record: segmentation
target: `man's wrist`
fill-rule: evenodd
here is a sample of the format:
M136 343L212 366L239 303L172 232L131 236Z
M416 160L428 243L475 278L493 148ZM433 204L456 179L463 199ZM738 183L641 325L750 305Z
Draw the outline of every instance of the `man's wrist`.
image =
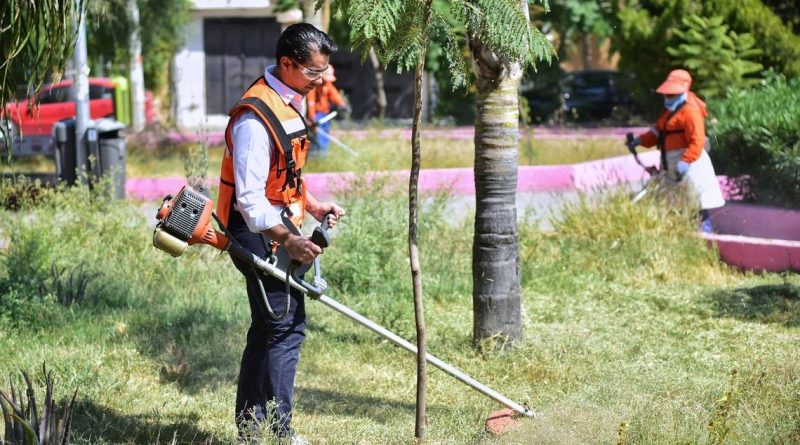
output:
M295 237L297 236L290 231L287 227L282 224L280 224L270 228L265 231L269 239L279 244L284 245Z

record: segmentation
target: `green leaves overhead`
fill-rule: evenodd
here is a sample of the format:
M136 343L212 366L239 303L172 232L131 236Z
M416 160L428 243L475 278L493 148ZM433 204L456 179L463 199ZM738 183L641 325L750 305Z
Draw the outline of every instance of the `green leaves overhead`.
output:
M60 72L71 56L77 36L74 29L74 20L77 12L83 7L85 2L78 0L57 1L53 0L4 0L0 9L0 49L2 53L0 64L0 105L15 100L18 86L24 86L30 92L41 87L53 71Z
M704 97L719 97L729 88L748 88L758 83L759 79L747 76L761 72L762 65L754 60L761 54L761 50L754 48L755 40L749 33L738 34L728 28L721 16L706 18L693 14L682 19L682 29L675 29L674 33L680 43L666 49L670 56L692 72L697 80L695 89Z
M331 0L331 7L334 14L346 17L351 29L350 37L354 47L360 49L365 58L370 47L374 47L382 62L387 65L394 64L399 71L412 69L426 40L442 47L449 70L452 74L452 88L462 87L467 84L468 73L463 53L468 38L478 38L504 59L519 61L526 65L531 65L540 60L550 60L553 48L541 32L531 25L518 0L457 0L450 2L449 10L441 8L441 3L432 11L430 28L423 29L423 7L420 2L412 0Z

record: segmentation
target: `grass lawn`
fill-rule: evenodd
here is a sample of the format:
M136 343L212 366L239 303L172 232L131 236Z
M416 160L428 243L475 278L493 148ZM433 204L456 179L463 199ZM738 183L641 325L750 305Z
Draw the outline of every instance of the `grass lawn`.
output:
M410 169L410 141L402 139L399 135L395 138L381 138L377 129L368 132L365 139L344 135L339 138L360 155L355 157L331 143L328 157L324 159L314 159L304 170L308 172L338 172L390 170ZM542 165L569 164L623 155L629 153L620 139L537 139L526 137L521 140L519 151L519 165ZM130 141L127 148L126 169L127 177L148 177L185 176L187 170L186 161L198 159L200 145L195 143L149 149ZM474 160L474 145L472 139L462 140L424 137L422 141L422 168L441 168L472 167ZM4 159L0 169L3 173L13 172L55 172L55 165L52 159L44 157ZM207 177L215 177L219 174L223 146L207 147Z
M420 238L429 351L504 394L541 412L542 417L522 421L518 429L498 439L483 434L483 420L500 406L432 367L429 375L427 439L433 444L684 444L800 443L800 278L794 274L746 274L727 268L693 234L692 212L669 210L647 199L634 207L623 194L570 204L546 234L534 220L520 224L521 277L526 341L514 350L494 354L471 346L471 219L455 226L444 222L445 199L433 200L421 216ZM9 243L0 263L0 388L6 389L7 375L17 379L19 367L35 373L45 361L56 377L56 396L62 397L79 387L72 439L77 444L156 443L234 443L233 407L238 364L249 317L243 281L227 259L207 247L196 247L177 260L151 247L151 226L137 206L89 199L87 190L75 189L64 193L40 195L36 206L2 214L0 230ZM295 427L315 444L413 444L415 365L414 357L317 303L308 302L309 322L297 382ZM400 193L375 187L341 196L348 213L323 259L331 296L407 338L413 339L414 328L405 225L407 204ZM68 281L88 276L90 285L82 295ZM71 296L79 301L69 305L58 302Z
M410 169L410 142L398 137L394 139L380 138L376 130L367 134L366 138L357 138L342 136L341 140L360 155L354 157L331 142L328 158L314 159L304 170L308 172L340 172ZM524 138L520 144L519 165L541 165L568 164L622 155L629 153L620 139L589 139L561 140ZM184 160L189 152L197 149L197 144L148 151L138 147L132 147L128 154L127 171L129 177L184 176L185 172ZM422 138L422 168L439 168L472 167L474 160L474 146L472 140ZM208 177L215 177L219 171L223 147L209 147L208 152Z

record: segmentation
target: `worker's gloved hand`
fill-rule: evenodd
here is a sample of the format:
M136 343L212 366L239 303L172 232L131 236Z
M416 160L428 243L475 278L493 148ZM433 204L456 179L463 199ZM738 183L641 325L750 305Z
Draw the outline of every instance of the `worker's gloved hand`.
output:
M677 162L676 170L679 180L682 180L683 178L688 172L690 168L690 164L685 161L681 160Z
M630 137L626 138L626 140L625 144L629 150L629 151L633 151L636 147L640 145L641 143L639 136L632 136L634 137Z
M307 125L309 129L315 129L319 125L318 121L309 119Z
M647 166L649 167L645 167L646 172L652 176L657 175L659 171L657 167L655 166Z

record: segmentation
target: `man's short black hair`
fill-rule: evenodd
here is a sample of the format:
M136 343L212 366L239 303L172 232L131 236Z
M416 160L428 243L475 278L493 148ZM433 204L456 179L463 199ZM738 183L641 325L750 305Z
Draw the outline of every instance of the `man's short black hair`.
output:
M284 30L277 41L276 48L276 61L279 62L281 58L285 56L301 64L309 61L312 52L317 51L324 55L329 56L337 51L337 47L327 34L308 23L300 23L291 25Z

